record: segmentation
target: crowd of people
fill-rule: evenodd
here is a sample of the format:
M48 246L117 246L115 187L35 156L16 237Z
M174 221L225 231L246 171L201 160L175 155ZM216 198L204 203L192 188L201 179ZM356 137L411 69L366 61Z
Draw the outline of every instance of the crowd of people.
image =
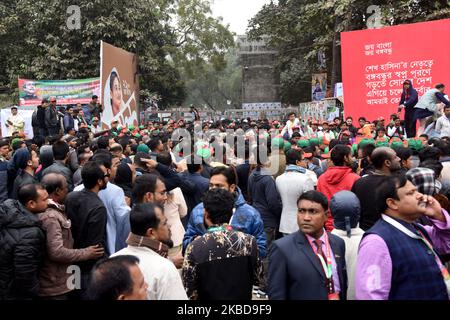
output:
M17 125L10 135L0 139L0 300L23 299L61 300L184 300L259 299L365 300L449 300L450 280L446 265L450 259L450 135L445 124L437 122L436 127L443 128L438 138L421 133L417 138L409 119L421 119L409 114L410 84L405 82L406 95L399 104L407 110L405 122L396 113L387 121L381 117L371 122L361 117L356 125L351 117L330 122L298 118L294 112L285 121L241 119L201 120L197 115L192 123L178 120L148 122L138 127L122 127L116 121L107 129L97 127L102 108L93 109L92 121L87 121L77 108L67 108L63 121L55 121L56 99L52 98L37 109L33 139L28 139ZM450 105L445 104L443 117L450 116Z

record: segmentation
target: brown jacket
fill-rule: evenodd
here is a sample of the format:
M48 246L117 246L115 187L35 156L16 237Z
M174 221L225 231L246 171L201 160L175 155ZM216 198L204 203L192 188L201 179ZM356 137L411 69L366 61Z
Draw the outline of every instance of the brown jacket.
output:
M73 249L73 240L71 230L71 221L65 215L63 205L58 205L50 200L48 209L44 212L38 215L46 234L46 253L39 277L40 285L39 296L52 296L61 295L70 292L73 288L68 287L67 282L68 278L73 275L73 271L68 273L68 267L78 261L83 261L88 259L88 253L87 249Z

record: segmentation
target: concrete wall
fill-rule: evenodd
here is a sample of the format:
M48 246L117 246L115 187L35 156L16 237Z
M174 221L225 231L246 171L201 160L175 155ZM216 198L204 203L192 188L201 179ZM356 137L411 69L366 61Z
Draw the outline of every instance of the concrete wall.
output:
M243 72L243 82L242 87L243 103L280 102L280 81L279 76L274 67L277 52L270 49L265 46L264 41L252 42L254 41L249 41L244 37L239 37L238 43L240 59Z

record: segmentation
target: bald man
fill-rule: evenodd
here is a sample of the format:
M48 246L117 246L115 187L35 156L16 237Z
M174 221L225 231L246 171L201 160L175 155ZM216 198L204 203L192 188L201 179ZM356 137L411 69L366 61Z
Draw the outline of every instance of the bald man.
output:
M68 185L66 180L63 175L55 173L51 173L44 176L41 182L46 189L49 195L48 202L48 207L46 211L38 215L39 219L46 234L47 248L43 265L40 271L39 278L40 285L39 292L39 296L49 299L64 300L69 299L69 295L72 289L67 286L67 280L71 274L66 272L68 267L73 264L77 264L77 262L101 258L104 254L104 248L97 246L92 246L82 249L73 249L73 240L70 228L71 224L65 213L65 209L64 205L68 191Z
M389 176L401 169L401 161L394 150L388 147L379 147L374 150L370 158L375 170L374 174L365 176L358 180L353 186L351 191L355 193L360 200L361 206L360 228L367 230L374 225L381 216L376 207L376 199L374 192L379 185Z

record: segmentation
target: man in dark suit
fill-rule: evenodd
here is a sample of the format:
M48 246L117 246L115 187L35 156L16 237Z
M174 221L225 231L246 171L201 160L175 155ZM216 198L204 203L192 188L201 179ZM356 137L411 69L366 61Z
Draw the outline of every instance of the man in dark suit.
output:
M345 244L343 240L332 234L325 232L324 226L328 215L328 202L326 197L318 191L308 191L300 196L297 204L298 208L297 220L300 230L290 235L273 242L269 255L268 295L270 300L345 300L347 287L347 277L345 259Z

